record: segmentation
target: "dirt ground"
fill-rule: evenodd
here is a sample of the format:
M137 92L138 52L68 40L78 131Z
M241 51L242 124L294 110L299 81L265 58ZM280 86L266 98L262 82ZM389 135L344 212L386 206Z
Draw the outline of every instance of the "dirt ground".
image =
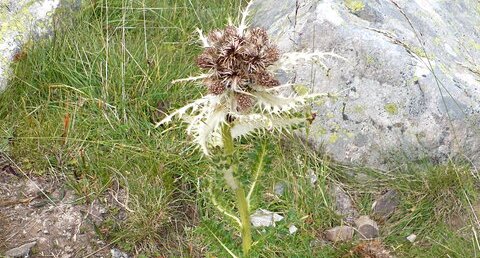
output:
M70 190L66 186L61 179L53 177L32 177L17 169L13 165L0 163L0 258L4 255L6 251L30 242L37 242L31 250L31 257L110 257L110 246L100 239L96 233L94 225L101 222L105 214L105 209L97 201L87 205Z

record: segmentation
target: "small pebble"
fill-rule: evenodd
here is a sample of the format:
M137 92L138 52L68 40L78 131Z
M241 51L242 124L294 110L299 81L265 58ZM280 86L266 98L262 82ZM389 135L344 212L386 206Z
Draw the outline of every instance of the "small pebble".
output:
M313 185L317 182L318 178L318 177L312 169L309 169L309 176L311 184Z
M274 189L274 193L278 196L284 195L283 194L285 190L285 184L284 182L280 182L276 184L275 183Z
M289 233L292 234L296 233L298 230L298 228L294 225L290 225L289 229Z
M377 223L369 218L369 216L360 216L359 218L355 220L355 224L356 226L361 239L371 239L375 238L379 236L379 229Z
M374 216L383 220L387 220L395 211L400 202L399 197L399 195L396 190L389 190L383 195L378 199L376 200L372 206Z
M114 248L110 250L112 258L129 258L128 254L127 254L116 248Z
M412 243L415 242L417 236L414 234L412 234L408 236L407 239L408 241Z
M284 217L276 213L266 210L262 209L258 209L260 210L255 211L255 213L251 215L251 222L254 228L255 227L262 227L275 226L275 222L281 221Z

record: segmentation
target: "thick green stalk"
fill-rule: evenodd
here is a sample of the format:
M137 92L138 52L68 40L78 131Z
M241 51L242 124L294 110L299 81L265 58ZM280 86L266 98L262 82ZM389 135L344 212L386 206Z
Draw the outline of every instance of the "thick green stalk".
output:
M249 210L249 206L248 202L246 198L245 192L242 186L235 177L238 173L238 164L234 156L234 151L235 151L232 137L231 133L231 129L229 124L225 124L222 128L222 135L224 147L224 151L227 161L227 169L225 169L224 176L227 183L232 189L235 193L237 206L240 214L241 227L242 247L244 257L248 256L251 246L252 242L250 220Z
M239 187L236 191L236 199L240 215L240 219L242 224L241 232L242 240L242 248L244 256L245 257L247 257L249 253L251 247L252 241L250 223L250 218L248 205L243 187Z

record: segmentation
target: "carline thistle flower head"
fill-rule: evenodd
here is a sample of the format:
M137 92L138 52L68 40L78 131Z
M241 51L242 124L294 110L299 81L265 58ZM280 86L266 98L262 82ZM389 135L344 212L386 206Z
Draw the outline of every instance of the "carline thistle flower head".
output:
M200 68L205 69L210 76L206 77L203 82L207 87L210 94L219 95L226 93L231 93L233 108L238 112L244 112L252 108L255 102L255 97L251 95L253 94L259 86L266 89L278 86L279 82L267 68L279 60L279 52L276 46L271 43L265 30L261 28L246 29L242 34L235 26L228 26L223 30L216 30L208 34L207 41L209 46L205 48L203 52L197 59L197 63Z
M332 53L290 53L280 57L278 49L270 40L265 30L261 28L249 28L245 22L251 2L243 12L239 25L235 26L232 22L222 30L215 30L204 36L201 30L197 29L204 51L197 57L196 64L205 72L201 75L173 81L172 83L192 81L199 81L207 88L208 94L177 110L160 121L156 126L168 123L175 117L181 117L188 124L187 132L194 137L196 142L205 154L209 153L208 147L214 145L221 145L221 126L225 123L230 123L233 138L244 136L258 130L277 130L288 129L291 125L304 122L306 118L300 118L296 116L299 110L303 109L308 99L320 96L320 94L314 94L296 95L291 93L285 94L291 84L280 85L271 68L275 66L284 70L301 60L315 60L323 66L322 60L326 56L337 56Z

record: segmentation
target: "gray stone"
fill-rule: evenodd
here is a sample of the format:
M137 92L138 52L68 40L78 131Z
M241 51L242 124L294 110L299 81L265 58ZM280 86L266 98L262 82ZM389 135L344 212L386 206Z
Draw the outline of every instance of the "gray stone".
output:
M278 196L284 195L283 194L285 190L286 184L283 182L278 182L280 183L276 183L274 187L274 193Z
M27 243L18 247L8 250L5 254L6 257L17 258L28 258L30 255L31 249L38 243L35 241L33 242Z
M350 224L352 224L358 212L357 211L354 207L351 198L347 194L340 186L336 185L331 188L331 193L334 197L335 201L335 209L337 214L341 216L342 216L344 221Z
M326 239L332 242L343 242L348 241L353 239L354 231L353 227L347 226L338 226L333 228L326 231L325 234Z
M112 258L129 258L128 254L127 254L116 248L114 248L110 250Z
M371 239L375 238L379 236L379 229L377 223L369 218L368 216L360 216L359 218L355 220L355 223L356 227L361 239Z
M398 194L396 190L389 190L373 203L373 214L380 219L385 220L389 218L395 211L400 202Z
M465 157L480 165L480 83L480 19L477 0L447 1L399 1L358 0L353 7L342 0L255 0L252 8L253 18L252 25L266 28L283 53L320 51L325 52L333 51L344 58L326 58L323 63L331 69L326 70L317 65L305 62L297 64L293 71L282 69L276 71L282 81L311 85L315 92L338 93L336 97L317 102L315 107L317 114L309 135L314 142L336 160L343 163L387 169L399 162L427 158L440 163L450 157Z

